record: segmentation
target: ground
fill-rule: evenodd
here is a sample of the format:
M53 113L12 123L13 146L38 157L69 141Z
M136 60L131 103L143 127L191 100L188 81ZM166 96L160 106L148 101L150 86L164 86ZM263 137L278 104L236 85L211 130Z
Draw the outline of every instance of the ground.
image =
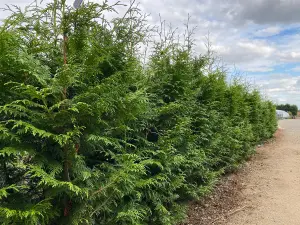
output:
M222 179L213 194L200 202L193 202L190 206L189 216L184 225L285 225L300 225L300 121L299 119L293 120L281 120L279 123L280 128L275 135L275 139L257 148L257 153L238 171Z

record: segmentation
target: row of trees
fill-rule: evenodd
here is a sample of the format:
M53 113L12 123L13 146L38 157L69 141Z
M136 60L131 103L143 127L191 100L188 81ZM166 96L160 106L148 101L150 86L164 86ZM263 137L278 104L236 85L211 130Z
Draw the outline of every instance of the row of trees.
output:
M276 105L276 109L281 110L288 112L289 112L294 116L296 116L298 112L298 108L297 105L283 104L279 104L281 105Z
M77 11L67 6L64 0L56 0L44 7L38 5L26 8L27 14L18 10L11 15L0 28L0 183L0 222L7 225L16 224L56 225L77 224L127 224L151 224L159 225L176 224L185 217L185 202L200 198L208 192L221 174L234 168L251 154L257 142L271 137L276 129L275 106L262 98L258 91L236 81L228 85L225 73L219 70L207 70L210 59L204 56L194 57L190 31L182 44L176 42L173 33L152 43L154 47L145 64L141 63L138 49L149 37L148 27L140 11L133 6L123 15L108 22L105 18L106 12L115 10L107 1L102 4L87 3Z

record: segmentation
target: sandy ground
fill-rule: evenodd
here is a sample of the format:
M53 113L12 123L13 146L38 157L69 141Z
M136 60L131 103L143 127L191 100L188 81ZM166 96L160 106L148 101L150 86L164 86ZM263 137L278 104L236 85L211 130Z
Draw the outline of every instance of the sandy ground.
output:
M242 179L244 182L240 197L242 202L233 211L232 215L227 218L224 224L229 225L300 225L300 120L282 120L279 124L282 129L280 130L276 141L258 149L258 153L249 168L252 169Z
M300 225L300 119L295 120L282 120L279 124L280 128L275 135L275 139L257 148L257 153L238 171L223 178L212 195L200 202L195 202L191 203L188 217L186 221L183 225Z

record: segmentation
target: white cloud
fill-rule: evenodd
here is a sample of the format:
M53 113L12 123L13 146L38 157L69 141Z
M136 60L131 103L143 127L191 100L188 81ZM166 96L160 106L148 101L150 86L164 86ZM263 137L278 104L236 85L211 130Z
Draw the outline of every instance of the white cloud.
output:
M295 72L300 72L300 66L296 66L298 67L294 67L293 69L290 69Z
M244 68L245 71L252 72L270 72L274 70L272 67L264 66L259 66L255 68Z
M255 36L260 37L266 37L278 34L281 32L282 28L281 28L277 26L271 26L273 27L268 27L263 29L257 30L254 34Z
M300 107L300 77L296 76L293 76L289 74L275 74L271 75L263 75L258 77L260 78L257 78L256 83L263 92L271 99L276 103L287 103L296 104Z
M278 52L277 55L280 60L284 62L300 62L300 51L298 52L293 51L289 52L291 51L287 51L285 52Z
M257 42L253 42L254 41L250 42L241 42L237 43L237 45L246 51L252 52L252 53L260 55L264 57L268 57L271 53L275 52L275 49L263 43Z

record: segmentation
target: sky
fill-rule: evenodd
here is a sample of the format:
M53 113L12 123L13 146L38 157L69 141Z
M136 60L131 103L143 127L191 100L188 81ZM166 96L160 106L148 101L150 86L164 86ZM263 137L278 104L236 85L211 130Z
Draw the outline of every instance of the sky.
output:
M221 58L222 62L230 73L235 73L257 86L265 96L273 101L277 104L286 104L284 103L296 104L300 109L300 0L135 0L140 3L140 7L144 13L149 14L148 21L151 24L159 24L160 17L167 22L172 24L172 27L178 27L180 31L190 14L190 27L197 27L194 34L197 53L201 54L205 54L206 50L205 46L207 33L209 33L210 41L214 52ZM32 0L0 0L0 8L5 7L5 4L14 4L22 6L32 2ZM0 19L8 15L4 12L0 12ZM129 3L129 0L122 0L121 3ZM117 0L109 0L109 3L113 3ZM71 4L73 0L66 0ZM100 0L93 0L96 2L103 2Z

